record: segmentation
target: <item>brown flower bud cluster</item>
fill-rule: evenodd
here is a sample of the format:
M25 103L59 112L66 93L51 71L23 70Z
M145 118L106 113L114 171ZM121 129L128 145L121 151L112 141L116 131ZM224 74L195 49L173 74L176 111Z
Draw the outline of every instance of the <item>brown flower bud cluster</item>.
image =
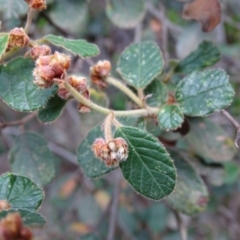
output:
M25 1L29 6L30 7L33 9L40 11L46 9L46 0L25 0Z
M109 61L105 60L101 61L98 61L95 65L90 68L90 76L92 83L99 87L101 89L103 89L107 87L107 83L103 80L110 74L111 70L111 63Z
M11 207L10 203L6 200L0 200L0 211L10 209Z
M38 85L38 86L42 88L46 88L51 87L54 83L54 79L64 79L66 72L66 71L70 66L70 57L64 54L57 52L54 53L54 54L46 56L40 56L36 61L36 66L33 72L33 76L35 77L34 83Z
M46 56L51 54L51 48L49 46L45 45L40 45L42 46L37 46L33 47L30 51L30 57L34 60L35 60L41 56Z
M125 161L127 159L128 155L128 146L125 140L124 139L119 137L110 141L107 144L103 138L97 138L93 144L92 149L96 157L100 158L107 166L118 166L121 161Z
M25 227L23 224L21 217L19 213L9 213L5 218L0 221L0 239L3 240L32 240L32 234L29 228Z
M73 76L68 76L66 80L73 88L83 95L86 99L90 99L90 94L88 88L88 84L86 78L79 76L71 75ZM66 100L70 98L70 94L64 85L64 81L61 81L59 84L58 95L62 98ZM81 103L80 103L78 108L80 112L90 112L90 108L89 108Z
M25 32L23 28L13 28L9 33L9 37L7 49L6 51L8 51L13 48L16 47L24 47L28 45L29 43L29 38L27 34Z

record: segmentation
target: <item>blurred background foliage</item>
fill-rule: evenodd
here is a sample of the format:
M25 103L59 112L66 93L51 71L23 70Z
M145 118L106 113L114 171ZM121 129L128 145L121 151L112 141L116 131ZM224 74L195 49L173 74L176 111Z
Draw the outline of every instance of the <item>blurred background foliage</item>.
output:
M222 12L222 21L211 33L202 33L201 26L195 21L187 21L182 18L182 9L186 1L181 0L163 1L155 0L149 1L147 9L141 7L145 1L110 0L106 1L100 0L47 0L48 4L47 10L36 14L34 23L31 27L29 35L34 39L50 34L60 35L69 38L80 38L85 39L98 45L101 52L99 56L90 60L83 60L73 56L72 73L80 73L87 76L89 71L89 64L100 59L109 59L115 67L119 54L134 40L140 28L141 40L154 40L162 49L166 59L182 59L195 50L205 40L213 42L221 52L221 60L214 66L224 68L230 76L230 81L234 87L236 94L232 105L228 110L240 121L240 86L239 82L240 60L240 0L221 0ZM91 128L103 120L103 116L93 111L88 114L80 114L75 111L75 102L69 102L58 120L50 124L45 125L35 119L28 123L25 130L41 133L47 141L51 151L55 154L54 161L56 176L51 183L45 186L45 200L40 211L47 219L47 225L44 229L35 230L36 239L77 239L90 240L105 239L109 228L112 196L115 190L113 180L116 173L112 172L98 179L88 179L79 168L76 161L75 150ZM161 132L149 124L148 129L160 139L167 146L174 146L181 154L177 160L180 164L187 160L195 169L210 192L210 198L206 210L196 215L190 216L181 214L181 224L188 228L189 239L196 240L234 240L240 239L240 170L239 161L240 155L233 142L235 132L228 120L218 112L205 119L188 119L190 131L185 137L176 132ZM116 215L117 221L115 239L158 240L179 240L178 223L175 212L167 201L155 202L151 201L136 194L123 179L120 183L119 202L119 208ZM27 6L24 1L8 0L0 0L0 9L1 31L8 31L14 27L23 26L26 20ZM8 159L9 149L13 146L15 138L23 131L17 127L8 127L1 130L0 143L0 172L3 173L11 169ZM110 87L105 94L92 89L91 95L93 100L104 106L120 110L128 109L128 103L123 94ZM13 121L26 115L13 111L1 101L0 106L0 117L6 121ZM184 173L180 173L182 184L188 185L192 178L184 179ZM114 76L118 74L113 71Z

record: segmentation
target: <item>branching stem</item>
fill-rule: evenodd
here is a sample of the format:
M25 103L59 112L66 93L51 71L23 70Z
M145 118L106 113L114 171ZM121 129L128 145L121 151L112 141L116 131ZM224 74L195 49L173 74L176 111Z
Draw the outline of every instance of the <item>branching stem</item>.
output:
M26 24L24 30L27 35L28 33L28 32L30 28L32 21L35 11L34 9L30 8L29 7L27 18Z

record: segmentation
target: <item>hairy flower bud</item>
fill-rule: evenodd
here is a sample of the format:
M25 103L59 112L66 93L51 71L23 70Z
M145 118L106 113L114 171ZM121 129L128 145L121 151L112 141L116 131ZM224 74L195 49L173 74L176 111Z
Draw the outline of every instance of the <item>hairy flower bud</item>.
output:
M30 7L36 10L40 10L39 11L46 9L46 0L25 0L25 1L29 6Z
M104 139L100 138L101 139L96 139L94 143L93 144L92 149L96 157L100 158L107 166L118 166L119 163L126 160L128 156L128 146L126 142L123 138L117 138L112 140L107 143L106 143Z
M29 43L29 38L27 34L25 33L24 29L20 28L15 28L11 30L9 34L9 39L7 49L8 52L11 48L16 47L24 47L28 45Z
M79 76L72 75L67 78L67 82L74 88L79 92L83 93L84 92L88 89L88 84L86 78Z
M54 79L64 79L66 72L66 71L70 66L70 57L64 54L58 53L60 52L55 52L54 54L46 56L40 56L36 61L36 66L33 72L33 77L34 75L35 79L34 83L38 85L38 86L42 88L46 88L51 87L54 83Z
M34 60L35 60L41 56L43 56L50 55L51 53L51 49L50 47L46 45L41 45L43 46L36 46L31 49L30 53L30 57Z
M105 60L103 61L98 61L95 65L90 68L90 76L92 83L96 85L101 88L101 89L106 88L107 84L104 80L104 78L108 76L110 74L111 70L111 63L109 61Z

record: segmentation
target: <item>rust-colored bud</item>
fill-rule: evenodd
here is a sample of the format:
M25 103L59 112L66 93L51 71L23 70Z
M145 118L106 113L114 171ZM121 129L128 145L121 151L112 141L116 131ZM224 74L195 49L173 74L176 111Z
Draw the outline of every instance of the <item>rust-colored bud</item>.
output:
M106 144L105 140L103 138L99 138L95 140L92 146L92 149L96 157L100 158L101 156L101 150L102 146Z
M13 233L14 236L18 236L23 226L20 214L18 213L9 213L3 221L4 221L5 225L11 233Z
M46 56L40 56L36 61L36 66L33 72L33 77L34 75L35 79L34 83L38 85L38 86L42 88L46 88L51 87L54 83L54 79L64 79L66 72L70 65L70 57L64 54L58 53L60 52L55 52L54 54Z
M46 9L46 0L25 0L29 6L30 7L36 10L40 11Z
M104 61L98 61L95 65L90 68L90 76L92 83L96 85L100 88L102 89L106 88L107 84L104 80L104 78L108 76L110 74L111 70L111 63L108 61L106 60L102 60Z
M0 212L2 210L6 210L11 208L11 207L10 203L6 200L0 200Z
M29 43L29 39L28 35L25 32L23 28L15 28L11 30L9 34L9 38L7 50L8 52L11 48L16 47L24 47L28 45Z
M81 103L80 103L78 108L79 110L79 112L86 113L91 111L91 109L87 106ZM89 100L90 98L90 92L87 90L82 93L82 94L85 98Z
M104 139L100 138L95 141L92 148L95 154L95 156L99 158L103 161L104 161L107 166L117 166L121 161L125 161L127 159L128 155L128 146L126 142L123 138L117 138L112 140L107 143L105 143Z
M43 56L50 55L51 53L51 49L50 47L46 45L41 45L43 46L37 46L32 48L30 52L30 57L35 60L41 56Z
M20 234L21 240L31 240L33 236L31 230L28 228L25 227L21 230Z
M86 78L79 76L72 75L67 78L67 82L69 82L69 84L79 92L83 93L84 92L88 89L88 84Z
M69 91L65 88L64 83L62 83L58 85L58 92L57 92L59 97L66 100L70 98L71 95L70 95Z

